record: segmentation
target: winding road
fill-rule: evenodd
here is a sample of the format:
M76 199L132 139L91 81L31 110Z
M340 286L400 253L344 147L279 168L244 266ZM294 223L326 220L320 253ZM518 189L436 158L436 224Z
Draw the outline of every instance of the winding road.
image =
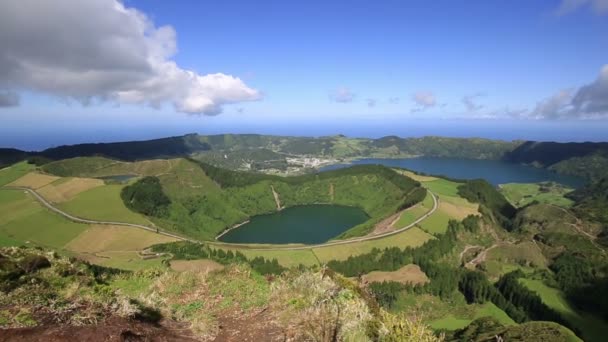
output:
M433 200L433 208L410 224L402 228L381 234L370 236L366 236L344 240L333 241L325 243L312 245L292 246L279 247L275 246L269 247L249 247L248 245L213 242L204 242L211 244L229 247L236 247L249 250L262 250L266 251L277 250L304 250L314 248L341 245L359 242L374 240L401 233L415 226L430 216L437 210L439 203L437 196L427 189ZM181 240L196 243L203 243L203 242L181 236L167 232L155 227L151 227L138 224L108 221L101 221L82 218L65 212L49 202L37 192L31 188L11 186L5 186L4 189L20 190L28 192L44 206L55 213L60 215L74 222L90 224L122 226L142 229Z

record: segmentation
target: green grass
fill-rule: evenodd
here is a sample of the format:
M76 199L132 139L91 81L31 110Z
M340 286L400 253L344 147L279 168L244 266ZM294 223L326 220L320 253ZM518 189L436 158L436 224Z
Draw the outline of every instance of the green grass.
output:
M439 319L434 320L428 324L434 329L439 330L454 330L461 329L470 324L473 320L484 317L495 317L502 325L515 325L516 323L502 310L490 302L485 302L487 303L473 306L475 307L473 317L462 317L449 313L445 316Z
M12 182L26 174L31 171L35 169L35 165L29 164L25 161L23 161L1 170L0 171L0 186L3 186Z
M0 230L1 240L3 244L14 244L28 241L39 245L57 248L61 248L85 230L87 225L70 222L64 218L51 213L46 209L41 206L28 194L21 191L13 190L0 190Z
M132 297L137 297L140 293L144 293L151 285L153 283L153 279L150 277L139 276L136 274L132 275L129 275L113 280L110 284L111 287L118 290L123 294Z
M116 252L105 252L97 253L95 254L103 258L95 263L97 263L103 266L127 270L135 271L153 268L167 268L163 263L164 258L157 258L144 260L138 256L137 252L127 251L118 251Z
M469 325L473 321L470 319L455 318L453 314L448 314L448 315L440 319L432 321L429 324L433 329L438 330L456 330L461 329Z
M383 249L389 247L396 247L403 248L408 246L415 247L419 246L428 240L434 238L433 236L416 227L413 227L403 232L379 239L341 245L314 248L313 251L321 263L325 263L331 260L346 260L349 256L362 254L370 252L374 248Z
M574 189L564 187L560 185L548 185L543 187L538 183L509 183L500 185L500 191L507 199L511 204L517 207L522 207L534 201L566 207L570 207L575 202L563 196Z
M125 222L146 225L150 225L149 221L141 215L133 212L126 208L120 196L120 191L124 185L105 185L88 190L79 194L73 199L67 202L60 204L59 207L65 211L76 216L88 219L108 221Z
M452 218L449 216L440 209L438 209L431 215L421 222L419 223L420 227L428 233L436 235L445 233L447 231L448 221Z
M527 279L520 279L521 283L531 290L537 293L545 304L558 312L569 322L574 326L581 330L585 341L605 341L606 335L608 331L608 323L595 316L585 313L577 312L568 302L561 291L557 289L549 287L539 280Z
M399 219L395 224L395 228L398 229L405 227L409 225L428 212L429 209L422 206L418 205L407 210L402 213Z
M305 250L281 251L283 250L269 251L262 251L258 250L254 251L245 249L238 249L249 259L261 256L269 260L276 259L283 267L293 267L301 264L307 266L319 265L319 263L312 250L309 249Z
M439 179L422 183L424 187L425 187L441 197L443 195L445 196L458 197L458 187L462 183L458 183L444 179Z

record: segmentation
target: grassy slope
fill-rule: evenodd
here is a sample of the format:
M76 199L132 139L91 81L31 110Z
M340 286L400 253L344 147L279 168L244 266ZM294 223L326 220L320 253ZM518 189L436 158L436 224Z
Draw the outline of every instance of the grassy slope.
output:
M50 213L39 205L30 195L16 190L0 190L0 234L14 241L19 245L29 241L39 245L56 248L60 248L86 229L86 225L71 222Z
M0 186L3 186L14 181L23 176L29 172L35 169L34 165L28 163L24 161L19 163L18 163L4 169L0 170Z
M573 203L573 201L563 196L574 189L571 189L558 186L548 187L546 191L541 191L541 185L537 183L510 183L508 184L501 184L500 189L501 193L508 199L510 203L517 207L522 207L534 201L537 201L541 203L552 204L564 207L570 207Z
M494 317L501 323L505 325L512 325L516 324L505 312L490 302L479 305L475 305L473 317L469 318L456 317L452 314L448 314L444 317L433 321L428 324L434 329L456 330L463 328L470 324L474 320L483 317Z
M531 290L535 291L541 298L544 303L558 312L563 315L563 317L581 330L586 341L605 341L606 333L608 330L608 323L600 319L589 314L581 313L574 310L564 297L562 292L557 289L549 287L539 280L527 279L519 279L523 284Z
M113 221L133 223L147 225L151 223L143 216L137 213L131 211L125 207L120 197L120 192L123 186L121 185L106 185L100 187L94 188L81 193L71 200L57 205L63 210L77 216L89 219L98 220Z
M48 171L64 175L81 176L106 176L124 174L151 175L159 177L163 189L172 200L168 217L151 219L159 226L201 239L211 240L222 231L255 215L274 212L276 207L271 188L275 189L279 196L282 207L314 203L330 203L361 206L370 216L370 220L344 233L341 238L363 235L371 230L376 222L396 211L403 200L404 194L410 191L415 182L397 175L389 169L376 167L361 167L353 171L340 170L316 176L311 175L288 178L239 173L200 165L185 159L154 160L135 162L118 162L98 157L88 158L76 158L51 163L44 168ZM84 192L61 206L67 211L88 218L122 221L145 224L145 219L136 214L127 212L123 205L115 203L120 191L120 185L108 185L101 188ZM217 186L227 179L240 181L239 186ZM400 185L389 177L402 178ZM212 177L205 175L209 167ZM100 206L99 200L109 205ZM335 189L331 197L330 188Z

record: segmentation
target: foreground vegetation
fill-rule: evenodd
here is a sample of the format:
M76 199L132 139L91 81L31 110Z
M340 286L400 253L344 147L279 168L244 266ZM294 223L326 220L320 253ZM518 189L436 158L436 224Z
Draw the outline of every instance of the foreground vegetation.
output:
M601 341L608 326L606 231L605 209L608 205L605 179L566 195L569 202L536 200L522 202L528 189L540 197L540 188L516 188L511 192L522 196L517 202L483 180L460 182L379 167L363 167L313 175L286 178L230 171L192 160L178 159L129 163L79 157L82 161L74 172L73 160L46 164L68 177L134 174L141 176L127 184L109 184L83 189L57 205L77 213L91 210L105 219L125 215L121 218L188 227L172 215L180 213L193 223L227 220L226 213L250 213L317 200L360 206L382 218L407 208L394 219L397 225L406 225L432 206L432 198L423 191L427 188L439 196L439 209L416 227L393 236L349 245L318 247L295 251L240 248L212 242L200 244L154 240L155 233L141 237L124 234L119 227L108 229L71 223L44 210L25 193L15 190L0 190L0 241L5 245L40 245L108 266L141 270L134 273L90 267L103 276L88 281L112 294L97 304L85 303L95 309L93 317L103 317L109 312L103 303L115 303L115 296L123 296L136 306L130 309L186 323L200 339L222 334L216 327L230 325L230 317L239 317L247 329L250 317L278 324L266 326L297 335L312 325L319 328L315 336L325 336L331 330L343 340L391 340L391 333L404 333L411 338L454 341L492 339L578 341L577 335L588 341ZM57 280L41 281L62 257L42 250L9 249L2 252L9 276L22 280L7 295L21 287L34 294L31 274L48 290ZM6 185L17 181L33 187L67 193L72 178L31 173L33 166L24 163L8 173ZM20 302L32 315L11 308L4 315L7 326L14 327L45 323L36 313L45 311ZM44 256L52 266L33 271L20 264L31 254ZM85 295L86 291L71 297L52 295L70 301ZM180 265L179 269L196 270L176 273L168 265ZM146 252L125 254L133 246ZM67 319L68 324L86 324L79 321ZM359 233L369 232L370 227L360 228ZM328 325L319 322L340 322Z

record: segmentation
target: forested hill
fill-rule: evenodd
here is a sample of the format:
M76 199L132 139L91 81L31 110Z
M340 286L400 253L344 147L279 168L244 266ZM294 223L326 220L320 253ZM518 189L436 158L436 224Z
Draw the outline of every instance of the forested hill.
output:
M601 178L608 166L608 143L571 143L506 141L474 138L450 138L433 136L417 138L402 138L395 136L388 136L376 139L351 138L341 135L321 137L298 137L246 134L232 134L208 135L188 134L188 135L143 141L136 141L109 143L93 143L61 146L47 149L39 152L26 152L13 149L0 149L0 166L9 164L22 159L35 156L56 160L81 156L101 156L128 161L158 158L193 157L220 167L238 169L247 164L247 171L270 169L285 169L289 163L286 158L304 156L336 160L347 158L399 158L419 156L503 160L515 163L533 164L540 167L548 168L559 173L575 175L594 180Z
M503 160L515 163L532 164L542 167L564 174L576 175L591 180L597 180L605 176L608 169L608 142L559 143L553 142L541 142L527 141L504 155Z

